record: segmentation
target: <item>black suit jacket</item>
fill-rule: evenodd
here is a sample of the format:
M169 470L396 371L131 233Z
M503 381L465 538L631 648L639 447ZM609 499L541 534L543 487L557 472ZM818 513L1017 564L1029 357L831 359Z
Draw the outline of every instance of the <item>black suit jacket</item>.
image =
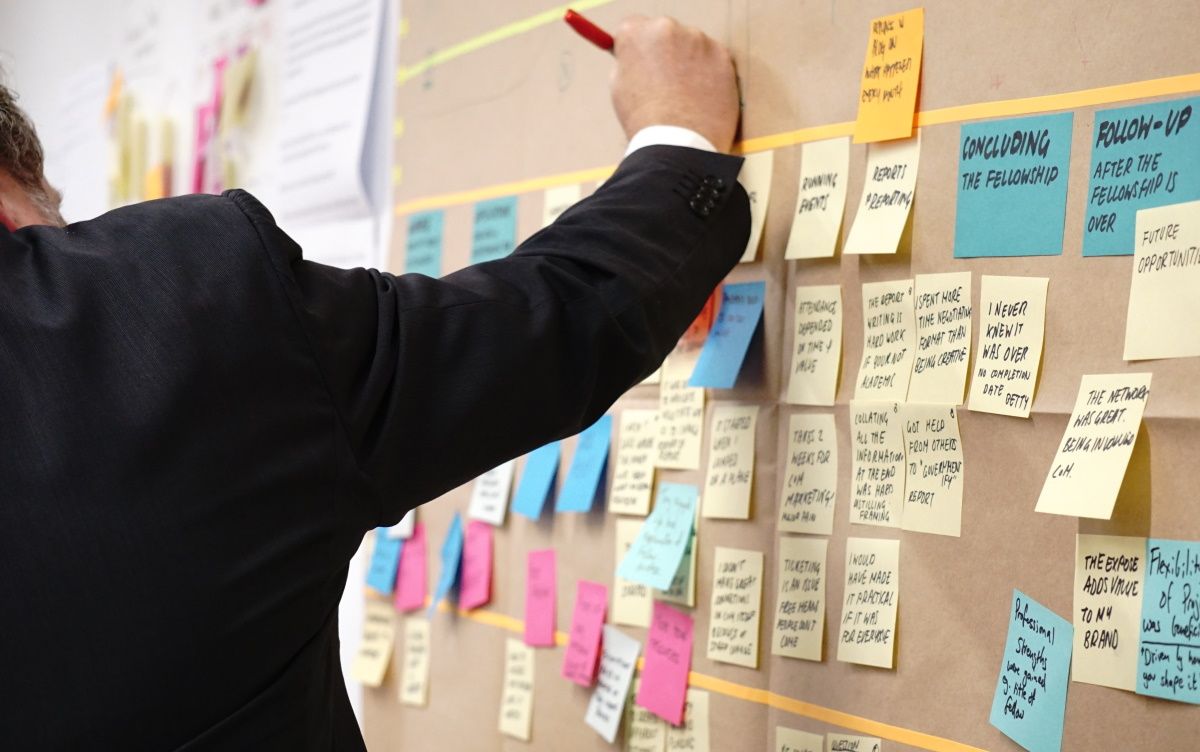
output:
M339 669L336 614L349 560L367 529L397 522L404 512L515 456L590 425L622 393L657 366L741 253L749 230L748 200L736 181L741 159L673 147L649 147L630 155L604 186L503 260L474 266L442 278L331 268L308 262L260 204L246 192L167 199L123 208L63 229L33 226L0 238L0 750L355 750L363 747Z

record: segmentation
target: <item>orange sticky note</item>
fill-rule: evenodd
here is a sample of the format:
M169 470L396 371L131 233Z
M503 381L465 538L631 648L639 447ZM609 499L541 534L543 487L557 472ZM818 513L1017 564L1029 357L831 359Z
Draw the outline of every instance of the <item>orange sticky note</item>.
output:
M856 144L911 137L913 131L922 56L924 17L923 7L875 19L871 23L859 97L859 105L853 139Z

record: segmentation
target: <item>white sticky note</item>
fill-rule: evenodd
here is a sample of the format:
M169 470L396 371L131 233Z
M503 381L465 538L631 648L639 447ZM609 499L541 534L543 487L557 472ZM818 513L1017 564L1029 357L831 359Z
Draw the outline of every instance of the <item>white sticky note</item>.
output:
M399 697L401 704L422 707L427 704L430 667L430 625L427 619L419 617L412 617L405 620L404 627L405 641Z
M402 517L399 523L387 529L387 537L391 539L402 539L406 540L412 537L414 531L416 518L416 509L411 509Z
M395 634L395 612L390 602L370 599L366 604L361 642L352 665L352 676L366 686L377 687L381 685L392 657Z
M603 628L602 651L596 687L591 696L585 714L585 722L610 744L614 742L624 710L640 648L639 641L606 624Z
M531 736L534 684L534 650L518 638L510 637L506 639L505 667L499 717L499 729L502 734L528 742Z
M571 184L552 187L545 190L543 203L542 224L543 228L551 224L564 212L581 199L582 195L582 184Z
M717 405L713 412L707 471L702 506L702 515L707 518L736 519L749 519L751 491L753 478L755 439L758 405L739 406Z
M908 394L908 402L959 405L963 400L970 357L972 317L971 272L915 275L914 284L914 311L916 326L916 352Z
M846 136L822 141L805 143L801 148L801 162L796 205L784 259L833 257L842 223L848 182L850 141Z
M961 533L961 515L964 480L964 456L958 427L957 408L948 405L905 404L901 408L906 474L901 527L905 530L958 537Z
M746 156L739 175L739 180L749 196L751 216L751 231L747 245L740 262L752 262L756 260L765 222L772 181L774 152L769 150L752 154Z
M652 604L652 589L648 585L614 576L611 616L613 623L631 626L650 627ZM616 553L614 567L623 559L640 532L643 522L639 519L619 518L616 522Z
M842 348L842 298L840 285L800 286L796 287L792 351L786 399L789 404L834 405Z
M823 535L832 534L838 482L838 459L836 426L833 414L796 413L789 417L787 450L783 470L784 479L779 506L780 513L778 527L779 531Z
M758 646L764 557L762 552L722 547L716 547L714 554L714 570L711 602L710 606L707 657L711 660L754 668L758 667Z
M905 279L878 283L863 283L862 288L863 314L863 354L858 373L854 400L872 399L906 401L915 355L916 342L913 299L913 280Z
M869 144L868 149L866 176L860 202L844 248L844 254L894 254L909 217L915 191L920 154L920 130L912 138Z
M1177 204L1140 210L1136 213L1134 258L1127 315L1124 360L1136 360L1200 356L1200 327L1193 324L1200 321L1200 221L1200 201ZM1193 325L1180 325L1191 321Z
M610 512L643 516L648 514L653 484L657 434L657 410L625 409L620 413L616 460L608 508Z
M772 645L772 654L821 662L826 606L826 587L827 539L784 536L779 541L776 609Z
M515 464L515 460L510 460L483 474L475 480L468 508L468 517L499 527L503 525L507 511Z
M970 410L1027 418L1031 411L1044 337L1048 278L1024 277L1007 277L984 275L981 280L980 323L977 353L973 369L968 406Z
M890 669L894 664L896 618L899 592L899 540L847 538L843 611L839 626L838 660Z
M901 525L906 476L902 423L898 403L852 402L850 406L853 460L851 482L850 523L899 528Z
M1072 680L1134 691L1137 677L1139 641L1146 562L1147 538L1080 534L1077 537L1073 608L1074 636L1071 667Z
M840 733L829 733L826 738L827 743L826 752L881 752L882 744L880 738L844 734Z
M698 470L700 465L702 443L705 388L687 386L703 343L681 341L674 351L667 357L662 369L662 380L660 386L655 465L661 468Z
M709 692L688 688L686 694L683 725L676 727L666 725L665 748L667 752L710 752L709 705Z
M775 734L775 752L824 752L824 737L820 734L811 733L776 725Z

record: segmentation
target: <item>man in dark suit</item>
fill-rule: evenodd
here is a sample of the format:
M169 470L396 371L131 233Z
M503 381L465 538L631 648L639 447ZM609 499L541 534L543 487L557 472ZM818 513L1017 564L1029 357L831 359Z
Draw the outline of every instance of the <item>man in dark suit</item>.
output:
M64 227L56 215L57 197L44 181L36 136L5 90L0 98L0 293L0 749L193 750L351 750L363 747L339 670L336 615L349 561L367 529L395 523L406 511L517 455L585 428L662 361L715 286L737 262L749 232L748 200L736 180L742 160L718 153L729 149L738 119L734 74L728 54L709 38L669 20L630 19L617 36L613 100L632 147L611 180L505 259L471 267L439 280L311 264L256 199L241 191L147 202Z

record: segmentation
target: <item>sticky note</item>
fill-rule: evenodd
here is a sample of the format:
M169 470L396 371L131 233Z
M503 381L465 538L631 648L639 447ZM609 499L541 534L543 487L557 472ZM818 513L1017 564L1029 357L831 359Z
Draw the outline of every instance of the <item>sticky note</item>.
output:
M877 403L851 402L852 457L850 523L900 528L903 511L906 474L902 421L898 403Z
M749 519L751 487L753 479L755 435L758 405L719 405L714 408L702 510L703 517L729 519Z
M730 283L723 286L721 303L716 320L705 342L688 385L693 387L732 388L736 382L752 338L761 318L765 299L765 282Z
M770 193L773 171L774 151L769 150L746 155L739 176L739 180L746 192L750 201L751 227L750 235L740 263L752 262L756 260L764 226Z
M645 652L644 667L636 699L638 705L649 710L672 725L680 725L683 720L688 674L690 670L694 623L690 616L666 604L655 602L653 609L652 620Z
M1083 375L1075 406L1035 508L1037 512L1103 519L1110 519L1139 429L1144 409L1150 394L1151 373Z
M352 665L352 674L355 679L367 686L376 687L381 685L391 659L395 637L394 612L389 602L380 600L368 599L366 605L362 637Z
M781 726L775 726L775 752L824 752L824 737L820 734L806 732Z
M836 428L833 414L796 413L789 417L787 452L784 461L784 479L779 506L778 529L782 532L791 532L827 535L832 533L834 509L836 505L838 461Z
M640 689L640 680L634 682L633 695L629 699L626 706L626 717L625 752L664 752L667 724L648 710L637 705L634 698Z
M868 148L868 159L863 190L854 219L843 250L843 254L895 254L905 227L908 222L915 194L920 154L920 132L908 140L871 144Z
M451 522L441 549L441 572L428 613L430 619L438 606L457 582L461 559L464 539L461 516L456 512Z
M1197 599L1200 592L1200 543L1151 538L1147 543L1145 585L1142 607L1138 658L1136 691L1140 694L1200 705L1200 629L1197 625Z
M409 215L406 240L404 272L421 274L433 278L441 277L443 236L443 210L433 210Z
M610 744L614 742L625 706L641 646L639 641L606 624L603 628L602 651L597 684L590 698L585 714L585 722Z
M661 468L698 470L700 465L705 395L705 388L689 386L689 381L699 356L701 344L682 340L663 364L659 396L655 465Z
M827 738L827 752L882 752L882 743L879 738L837 733L828 733Z
M613 623L632 626L649 627L650 623L652 602L652 590L648 585L616 576L614 580L611 619ZM615 562L621 562L641 530L644 521L637 519L618 519L616 523L616 543Z
M592 425L579 434L571 464L556 502L556 512L586 512L590 510L596 497L600 491L601 482L604 477L612 434L612 415L604 415Z
M908 279L878 283L863 283L862 288L863 310L863 354L858 373L854 400L870 399L904 401L907 396L915 355L916 343L913 281Z
M517 196L506 196L475 203L471 253L470 259L472 264L490 261L506 257L514 250L516 244Z
M778 590L772 644L772 654L821 662L826 608L825 585L828 540L823 538L793 537L785 536L779 539L778 554Z
M924 8L916 8L901 13L875 18L871 23L858 101L858 110L854 130L854 143L881 141L908 137L913 133L922 57L924 22Z
M833 257L841 228L846 198L849 167L849 138L842 137L821 141L804 143L801 148L801 160L796 205L785 253L785 259Z
M459 599L460 608L469 610L485 605L490 601L493 557L493 543L492 528L484 522L472 521L467 524L464 541Z
M612 486L609 497L608 511L617 513L644 516L648 513L653 485L655 452L657 433L657 410L629 408L620 412L618 446Z
M1026 277L1008 277L983 275L981 282L980 303L981 314L977 352L970 389L968 406L970 410L1026 418L1030 415L1043 345L1048 278Z
M502 734L528 742L531 736L534 684L534 651L517 639L509 636L506 640L505 659L505 666L499 716L499 730Z
M909 403L901 407L901 413L906 471L901 526L903 530L959 537L961 533L961 515L964 481L964 457L958 426L957 409L953 406Z
M686 692L684 716L682 725L666 727L666 752L710 752L709 714L709 692L688 688Z
M834 405L842 348L842 298L840 285L800 286L796 288L792 351L786 399L789 404Z
M630 581L639 582L661 590L669 589L692 533L695 518L698 493L694 485L662 482L659 486L657 498L653 509L632 545L617 568L617 576Z
M685 548L678 567L668 588L659 590L655 590L651 593L655 599L664 602L682 605L690 608L695 606L696 574L696 534L694 526L693 531Z
M908 392L908 402L957 405L963 402L970 356L972 320L971 272L953 273L917 275L914 279L914 304L916 352Z
M404 652L401 681L399 691L399 699L402 704L419 707L425 706L428 701L428 690L430 666L430 622L424 618L412 617L405 620L404 627Z
M1200 356L1200 326L1180 326L1179 321L1200 322L1200 297L1195 294L1200 288L1200 201L1139 210L1135 220L1134 261L1132 269L1125 338L1124 360L1136 360Z
M758 668L758 653L763 571L763 552L723 547L716 547L714 554L714 569L706 656L711 660L754 668Z
M534 450L527 455L523 473L512 501L513 512L531 519L538 519L547 500L552 493L557 475L561 452L560 442L555 441Z
M594 681L599 659L603 625L607 606L608 591L604 585L580 579L577 583L575 603L568 643L565 651L562 672L563 677L583 686L590 686Z
M413 534L416 518L416 509L410 509L401 519L397 524L387 528L387 537L394 539L408 540Z
M1090 175L1084 224L1083 256L1130 255L1135 249L1135 214L1137 210L1200 199L1200 124L1195 117L1200 98L1194 97L1095 112Z
M895 630L899 590L899 540L854 538L850 537L846 543L844 601L839 630L838 660L883 668L894 668Z
M1073 114L1067 113L965 124L961 126L957 180L958 184L954 249L955 258L1061 255L1062 251L1067 189L1069 173Z
M564 212L581 199L582 195L582 184L569 184L567 185L557 186L546 189L543 195L542 228L551 225Z
M532 550L527 555L524 636L525 643L530 646L555 647L556 616L556 558L554 549Z
M1072 628L1067 621L1019 591L1014 589L1007 637L990 714L990 723L1030 752L1057 752L1061 747L1069 669L1071 658Z
M1134 691L1137 677L1138 651L1146 567L1147 538L1079 534L1076 538L1073 619L1072 680Z
M404 541L391 538L387 535L387 527L378 527L374 534L375 543L368 571L366 584L376 591L384 595L392 594Z
M425 528L424 524L416 523L413 534L404 544L397 573L394 603L395 608L400 611L412 611L424 608L427 591L427 552Z
M509 460L478 477L474 483L468 509L468 518L475 520L480 520L495 526L502 526L506 516L515 464L515 460Z

